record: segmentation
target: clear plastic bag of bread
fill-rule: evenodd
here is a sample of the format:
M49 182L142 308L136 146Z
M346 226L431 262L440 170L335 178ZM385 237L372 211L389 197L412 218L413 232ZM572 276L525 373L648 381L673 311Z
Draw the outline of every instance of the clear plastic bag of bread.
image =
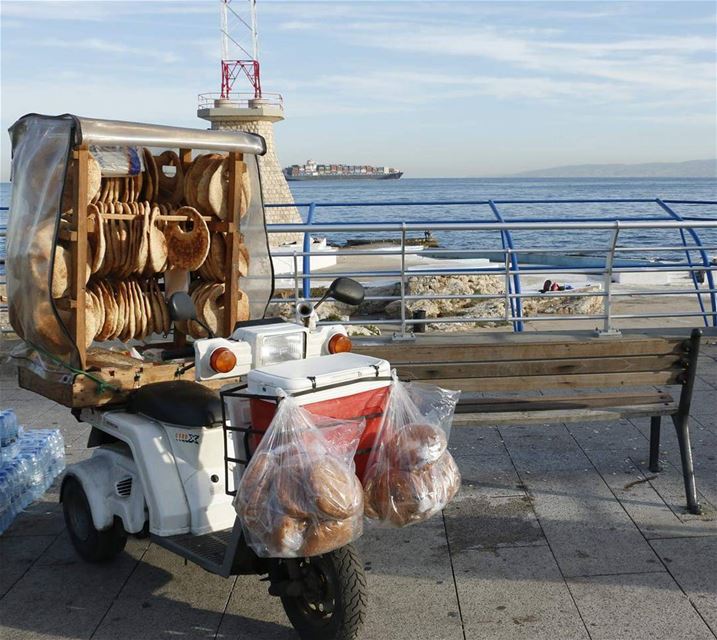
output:
M363 531L363 488L356 474L353 460L366 420L338 420L314 415L303 408L291 396L285 396L280 402L274 417L244 472L238 486L234 506L240 518L248 545L261 557L293 558L320 555L346 545L359 537Z
M394 373L392 384L383 419L376 436L363 479L365 515L369 518L400 527L424 521L441 511L455 496L460 488L461 478L457 465L447 448L451 422L460 393L421 383L401 383Z

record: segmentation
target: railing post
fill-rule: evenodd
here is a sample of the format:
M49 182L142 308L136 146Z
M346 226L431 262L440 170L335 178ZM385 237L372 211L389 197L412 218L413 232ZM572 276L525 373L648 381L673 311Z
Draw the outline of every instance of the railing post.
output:
M504 255L505 277L505 282L504 286L505 290L505 321L510 323L510 319L513 314L513 304L510 295L511 291L510 280L510 249L504 245Z
M612 327L611 318L611 290L615 251L617 244L620 228L620 222L615 220L615 227L612 236L609 251L606 256L605 265L603 306L604 322L602 331L597 332L601 336L605 336L620 335L620 331Z
M311 297L311 238L310 232L305 231L303 241L303 252L304 254L302 263L303 277L303 296L305 300ZM313 201L309 206L307 220L307 225L312 225L315 212L316 205Z
M295 292L294 290L295 298L294 302L295 308L299 301L299 281L298 260L298 256L295 249L294 251L293 257L294 275L294 286Z
M415 339L413 332L407 332L406 327L407 324L406 319L406 258L406 222L401 222L401 267L400 286L401 308L401 325L400 334L394 334L393 338L396 340L411 340Z

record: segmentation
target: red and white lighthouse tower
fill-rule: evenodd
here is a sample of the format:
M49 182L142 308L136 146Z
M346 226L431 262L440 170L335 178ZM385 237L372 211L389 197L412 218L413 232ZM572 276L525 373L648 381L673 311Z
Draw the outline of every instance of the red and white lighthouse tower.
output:
M275 148L273 124L284 119L283 100L281 94L262 92L258 46L257 0L218 0L220 13L221 75L221 89L219 93L205 93L199 95L197 116L209 121L212 129L239 130L262 135L266 141L267 153L259 158L262 175L262 190L265 203L294 203L293 198L280 166ZM267 222L280 223L302 222L296 207L267 208ZM291 235L279 236L272 234L272 244L281 244L296 241Z

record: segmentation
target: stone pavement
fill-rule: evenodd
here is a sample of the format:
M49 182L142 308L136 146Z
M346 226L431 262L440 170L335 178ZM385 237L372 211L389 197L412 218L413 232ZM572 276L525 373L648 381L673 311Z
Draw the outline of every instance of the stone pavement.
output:
M717 346L704 346L691 424L698 486L705 516L686 515L677 446L673 430L664 425L662 451L664 470L656 476L646 469L648 421L470 429L454 429L450 444L463 474L463 490L442 516L426 524L401 530L369 529L358 544L366 565L370 594L368 620L362 637L366 640L403 639L647 640L714 639L717 635ZM278 600L266 595L266 585L254 577L218 578L143 540L129 540L126 551L111 565L93 566L82 563L71 548L58 504L57 484L0 536L0 639L59 639L222 638L262 640L295 637ZM65 436L68 464L84 458L88 426L77 423L66 409L18 388L8 367L0 378L0 406L14 408L25 427L58 427Z

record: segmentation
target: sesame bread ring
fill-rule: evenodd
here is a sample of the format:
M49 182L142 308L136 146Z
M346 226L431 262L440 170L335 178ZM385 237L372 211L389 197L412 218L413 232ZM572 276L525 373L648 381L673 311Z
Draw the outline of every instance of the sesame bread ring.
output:
M185 269L191 271L196 270L204 261L208 255L210 244L210 234L206 223L197 210L192 207L186 206L180 208L175 215L186 216L192 225L191 231L185 231L177 224L170 226L165 233L167 242L168 258L169 264L176 268Z

